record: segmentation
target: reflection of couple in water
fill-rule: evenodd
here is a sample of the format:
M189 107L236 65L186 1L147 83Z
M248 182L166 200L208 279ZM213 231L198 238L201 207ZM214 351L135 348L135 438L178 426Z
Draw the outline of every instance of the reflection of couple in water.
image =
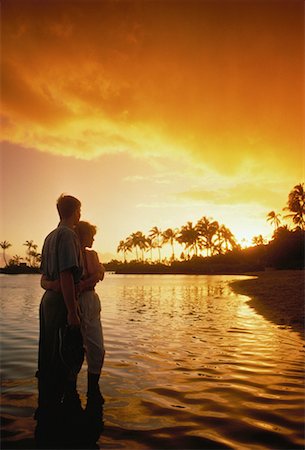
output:
M104 267L100 264L97 253L91 249L96 231L96 227L80 220L81 203L74 196L62 195L57 202L57 208L60 218L59 226L47 236L43 245L41 269L42 273L41 285L45 290L40 306L40 328L38 369L37 373L39 394L38 405L35 416L37 420L36 439L39 446L51 445L53 449L73 445L75 447L95 443L102 430L103 408L104 400L99 388L99 381L105 353L100 315L100 300L94 289L96 284L104 278ZM88 368L86 410L82 409L81 403L77 390L77 377L83 362L85 352Z

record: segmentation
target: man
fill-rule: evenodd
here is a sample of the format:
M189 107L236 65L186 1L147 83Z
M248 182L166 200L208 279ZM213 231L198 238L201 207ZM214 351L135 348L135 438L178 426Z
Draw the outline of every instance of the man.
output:
M76 388L76 378L80 368L74 369L66 363L63 357L63 341L65 337L65 330L69 330L70 336L70 344L74 334L76 343L80 332L80 322L76 290L75 286L80 280L83 272L81 251L78 238L73 229L80 219L81 204L79 200L69 195L61 195L56 203L60 219L59 226L46 237L42 251L41 271L49 280L58 280L60 288L57 292L48 289L43 295L40 306L40 329L38 367L38 380L39 396L37 417L42 417L46 415L57 418L62 403L70 404L74 410L81 407ZM81 341L78 349L83 350Z

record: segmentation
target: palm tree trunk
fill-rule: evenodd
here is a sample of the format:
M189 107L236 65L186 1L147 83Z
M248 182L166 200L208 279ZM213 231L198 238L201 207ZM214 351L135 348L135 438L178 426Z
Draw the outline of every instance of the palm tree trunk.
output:
M3 257L5 264L5 266L7 266L7 262L5 252L5 248L3 251Z
M171 243L172 249L172 259L175 260L174 248L173 243Z

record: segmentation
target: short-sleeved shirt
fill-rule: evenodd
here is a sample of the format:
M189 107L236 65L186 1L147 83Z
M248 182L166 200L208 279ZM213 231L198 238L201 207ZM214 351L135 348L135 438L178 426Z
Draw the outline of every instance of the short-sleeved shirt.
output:
M74 281L76 284L80 281L83 271L83 263L79 240L75 232L67 226L59 224L59 226L48 235L45 240L42 251L41 271L48 279L53 280L59 279L60 273L67 270L71 270L73 275Z

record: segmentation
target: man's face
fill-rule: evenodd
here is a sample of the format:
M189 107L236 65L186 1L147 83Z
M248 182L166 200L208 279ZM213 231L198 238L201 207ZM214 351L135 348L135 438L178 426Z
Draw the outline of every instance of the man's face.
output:
M75 225L79 222L81 215L81 208L79 207L75 212L74 221L74 225Z

